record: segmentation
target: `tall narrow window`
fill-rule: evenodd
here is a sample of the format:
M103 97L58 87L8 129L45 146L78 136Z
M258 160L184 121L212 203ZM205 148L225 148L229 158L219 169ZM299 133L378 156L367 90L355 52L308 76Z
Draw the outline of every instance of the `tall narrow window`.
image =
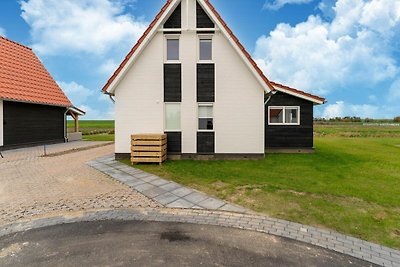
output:
M199 107L198 111L199 119L199 130L206 131L211 131L214 129L213 112L213 105L211 104L200 104Z
M167 61L179 61L179 39L175 38L173 39L167 39Z
M165 103L165 131L180 131L181 129L181 107L180 103Z
M199 57L200 61L211 61L212 59L212 39L200 39L199 42Z

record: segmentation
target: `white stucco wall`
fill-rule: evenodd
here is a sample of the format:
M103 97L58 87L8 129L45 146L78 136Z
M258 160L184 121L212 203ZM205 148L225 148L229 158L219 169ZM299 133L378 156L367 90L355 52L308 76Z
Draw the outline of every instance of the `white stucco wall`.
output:
M4 145L3 138L3 131L4 133L3 124L3 101L4 100L0 99L0 146L3 146Z
M216 68L216 101L214 105L214 120L216 140L216 153L264 153L264 92L257 80L222 33L218 30L213 38L213 58ZM120 83L115 92L116 143L115 147L116 153L130 153L130 135L136 133L162 133L164 129L163 76L163 70L165 47L165 39L163 34L159 31ZM197 153L198 106L196 94L196 67L198 56L198 36L195 30L195 11L196 5L194 0L182 0L182 24L183 30L180 36L180 59L182 66L182 92L181 115L182 143L182 153ZM185 15L188 10L189 16Z

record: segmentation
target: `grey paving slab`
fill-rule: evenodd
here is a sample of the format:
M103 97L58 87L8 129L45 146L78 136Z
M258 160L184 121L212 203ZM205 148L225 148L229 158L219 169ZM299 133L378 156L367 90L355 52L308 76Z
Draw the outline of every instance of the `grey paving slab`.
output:
M197 192L193 192L183 197L186 200L195 204L199 203L209 198L209 196L205 194Z
M143 175L139 175L139 176L135 174L134 177L137 177L146 182L149 183L154 180L161 179L157 176L152 175L143 177Z
M171 193L172 193L180 197L183 197L190 194L190 193L194 192L194 191L185 187L181 187L171 191Z
M198 203L197 202L197 206L204 207L206 209L218 209L225 205L226 203L223 201L213 198L208 198L204 200Z
M135 190L140 191L138 192L143 192L147 190L157 188L156 186L146 183L144 184L140 184L142 185L135 186Z
M165 193L155 197L154 199L158 202L164 205L170 204L171 203L179 199L179 197L169 192L167 192Z
M143 194L148 197L151 198L155 198L155 197L163 194L167 192L167 191L158 187L155 187L144 191L142 191L142 195Z
M168 191L172 191L178 188L181 188L181 185L171 182L168 183L160 186L160 187Z
M166 207L173 208L191 208L195 205L194 204L186 200L182 199L179 199L171 203L166 205Z
M169 183L169 182L163 179L159 178L160 179L156 179L149 182L149 183L157 186L161 186Z

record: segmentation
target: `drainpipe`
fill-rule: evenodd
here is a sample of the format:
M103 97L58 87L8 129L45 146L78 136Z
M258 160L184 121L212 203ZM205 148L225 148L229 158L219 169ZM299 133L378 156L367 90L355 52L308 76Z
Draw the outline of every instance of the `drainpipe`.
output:
M68 139L67 136L67 113L69 110L69 108L66 108L66 110L64 114L64 142L66 143Z
M111 94L109 94L109 97L114 104L115 104L115 100Z
M273 91L267 94L268 97L264 104L264 105L268 105L267 104L270 100L273 95L277 93Z

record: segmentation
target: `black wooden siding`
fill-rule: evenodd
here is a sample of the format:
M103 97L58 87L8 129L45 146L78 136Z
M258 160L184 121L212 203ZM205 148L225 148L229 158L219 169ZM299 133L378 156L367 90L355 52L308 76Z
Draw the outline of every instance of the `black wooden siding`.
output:
M167 132L167 150L168 154L180 154L182 151L182 133L180 132Z
M67 108L60 107L41 105L23 103L4 101L4 123L4 146L14 146L27 144L60 142L64 142L64 114Z
M215 102L215 65L213 64L197 64L197 102Z
M182 98L182 80L181 82L182 75L181 64L164 64L164 102L181 102Z
M197 1L196 11L197 15L196 16L197 24L197 28L214 28L215 26L213 22L209 17L205 11L203 9Z
M179 4L175 10L171 15L167 21L165 22L164 27L164 28L169 29L173 29L177 28L177 29L181 28L181 4Z
M279 92L272 96L265 109L265 144L266 148L313 148L313 103L290 95ZM300 125L268 125L268 106L300 106Z
M215 152L215 133L213 132L198 132L197 135L197 153L200 154L214 154Z

